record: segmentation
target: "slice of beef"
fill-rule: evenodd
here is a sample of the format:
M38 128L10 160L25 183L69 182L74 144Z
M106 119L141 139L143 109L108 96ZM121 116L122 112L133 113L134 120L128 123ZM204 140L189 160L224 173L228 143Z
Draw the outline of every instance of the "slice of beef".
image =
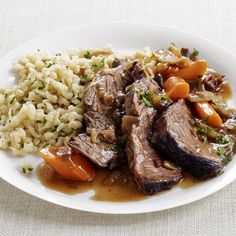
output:
M184 100L180 100L170 106L169 106L167 110L160 118L155 120L153 127L154 131L152 141L164 153L173 161L179 165L185 171L189 173L194 177L200 179L206 179L217 175L222 171L223 166L221 159L210 143L204 143L198 139L196 131L191 124L192 117L191 112Z
M117 154L114 148L114 144L112 147L110 143L103 142L97 143L95 143L91 142L90 136L89 136L85 133L81 133L83 134L80 134L76 137L69 144L70 146L73 150L78 151L87 157L93 162L97 165L101 167L107 167L107 163L109 163L112 159L116 158Z
M123 132L127 135L126 150L130 169L134 175L134 178L140 190L146 194L153 194L157 192L171 188L176 183L182 180L182 176L179 170L171 170L163 167L163 162L156 150L151 147L147 138L149 131L152 126L153 119L155 115L155 110L151 107L147 107L144 103L139 100L139 94L142 93L148 92L155 86L157 90L159 89L158 84L154 81L144 77L137 81L130 87L126 97L125 104L126 114L123 118L122 127Z
M122 157L122 152L116 151L114 147L118 141L117 136L122 135L121 130L121 118L123 114L124 94L126 86L133 82L133 74L137 69L137 63L129 64L123 61L115 68L103 70L97 77L86 89L84 100L84 104L86 111L84 115L84 121L85 119L87 133L79 134L76 138L72 138L68 143L76 153L77 152L82 153L97 165L103 167L113 166L119 163L118 159Z

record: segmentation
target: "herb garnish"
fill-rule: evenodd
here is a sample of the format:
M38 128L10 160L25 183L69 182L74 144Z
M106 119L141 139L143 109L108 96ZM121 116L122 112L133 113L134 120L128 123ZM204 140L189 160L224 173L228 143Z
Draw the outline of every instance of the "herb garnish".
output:
M29 165L27 164L25 164L20 167L21 169L21 171L23 175L27 175L31 173L34 169L35 168L33 168Z
M88 50L84 55L84 58L89 59L91 59L92 56Z
M193 62L194 61L196 60L198 55L199 55L199 53L195 48L192 53L190 54L190 58Z
M92 66L94 68L103 68L105 64L105 59L103 58L102 60L97 63L92 63L91 67Z
M169 101L170 99L167 93L165 93L161 96L161 100L164 101Z
M12 104L16 98L15 96L10 102L10 104Z
M144 93L139 93L139 100L143 102L146 106L151 107L152 107L151 98L152 100L152 94L150 92L146 92Z
M224 147L220 146L218 147L217 148L217 152L221 157L225 157L226 151Z
M210 132L213 131L213 128L209 126L205 125L203 125L197 128L197 130L198 134L202 135L206 135Z
M45 88L45 84L41 81L41 84L38 88L38 90L43 90Z
M194 56L195 57L199 55L199 53L195 48L191 54L191 56Z
M224 147L220 146L218 148L217 146L217 151L218 155L222 158L222 161L224 164L228 164L232 159L232 157L227 156L226 153L226 149Z
M211 134L209 133L215 130L211 127L207 125L201 123L201 121L197 119L194 119L193 124L193 125L197 127L197 135L199 139L203 142L207 142L209 134Z
M54 62L49 62L47 66L45 67L48 68L55 64Z
M205 117L207 118L203 118L201 121L204 123L207 123L209 119L209 117Z
M216 143L219 144L224 144L233 143L233 139L228 135L219 134L216 138Z
M117 144L114 144L113 146L113 150L118 153L122 153L122 149L123 150L121 145Z
M43 61L43 62L46 66L46 68L48 68L55 64L55 62L50 61L52 60L46 59L41 60Z

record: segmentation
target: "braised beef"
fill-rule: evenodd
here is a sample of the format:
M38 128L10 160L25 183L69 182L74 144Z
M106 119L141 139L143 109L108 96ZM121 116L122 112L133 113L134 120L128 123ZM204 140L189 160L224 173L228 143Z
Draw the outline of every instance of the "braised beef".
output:
M93 162L97 165L103 167L107 167L110 162L116 158L118 158L116 151L114 148L114 144L112 144L104 142L99 142L95 143L91 142L91 138L85 133L81 133L83 134L80 134L71 141L70 140L69 144L74 151L81 153L87 157Z
M100 167L108 167L120 162L116 160L124 156L121 152L116 150L117 138L121 133L121 118L123 114L124 94L126 86L133 82L133 75L137 74L136 70L138 69L136 63L130 64L123 62L117 68L103 70L91 84L87 88L84 97L84 104L86 111L84 115L84 121L85 119L87 133L79 134L76 138L72 138L69 142L69 144L75 152L79 152L83 154Z
M129 165L139 189L146 194L153 194L157 192L171 188L174 184L179 182L183 178L179 170L171 170L163 167L163 161L155 149L152 148L148 140L148 135L156 112L153 107L149 107L144 102L140 101L140 94L144 93L148 93L152 90L161 91L157 83L153 80L143 77L130 86L127 94L126 95L125 106L126 114L123 118L122 123L122 130L127 136L126 149Z
M154 132L153 134L152 141L168 158L176 163L185 171L189 173L194 177L201 179L205 179L216 176L220 173L223 167L222 161L220 157L214 149L211 143L204 143L198 139L196 131L191 123L192 117L191 112L184 100L179 100L179 101L169 106L165 113L159 118L155 119L153 127Z

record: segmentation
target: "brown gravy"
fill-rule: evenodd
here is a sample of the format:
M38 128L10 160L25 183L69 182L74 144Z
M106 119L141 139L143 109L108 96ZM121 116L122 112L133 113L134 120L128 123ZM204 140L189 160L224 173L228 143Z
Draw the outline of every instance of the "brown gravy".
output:
M131 174L127 168L123 168L122 172L117 170L117 171L102 170L100 169L96 170L96 176L94 180L90 182L78 182L61 179L47 163L43 163L38 166L37 170L37 174L41 183L46 187L63 193L71 195L85 192L90 190L94 190L94 195L90 198L97 201L122 202L135 201L142 200L148 198L148 197L144 195L138 190Z
M97 201L120 202L137 201L147 199L148 197L141 193L138 189L128 168L124 167L121 171L113 171L101 169L96 170L96 177L93 181L89 182L79 182L71 181L60 178L48 164L43 163L38 166L37 170L37 174L42 185L50 189L67 194L72 195L85 192L90 190L94 190L94 195L90 198ZM187 189L192 187L200 182L189 176L186 176L182 182L175 186L177 186L183 189Z
M224 82L220 84L220 90L221 94L223 97L225 101L226 101L232 98L233 95L231 86L230 85L228 82Z
M201 181L198 180L193 178L194 177L189 176L185 176L183 181L177 185L179 187L183 189L188 189L201 182Z

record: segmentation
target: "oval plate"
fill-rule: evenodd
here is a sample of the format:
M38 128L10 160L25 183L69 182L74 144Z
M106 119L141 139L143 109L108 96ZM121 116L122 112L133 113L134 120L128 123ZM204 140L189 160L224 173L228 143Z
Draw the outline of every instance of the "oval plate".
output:
M233 91L235 94L236 82L234 78L236 65L236 58L228 51L220 47L209 41L196 36L172 29L153 25L121 23L82 25L54 32L42 37L32 40L20 47L15 49L0 59L0 68L1 74L0 87L6 87L14 84L14 77L11 71L13 63L26 54L34 52L38 49L52 52L65 50L73 48L96 47L103 47L109 43L113 45L114 49L127 52L141 49L148 46L155 50L160 48L164 48L168 46L170 42L175 42L178 47L196 48L200 53L200 57L205 59L209 62L209 66L223 73L232 85ZM188 189L183 189L178 186L161 194L146 199L141 201L120 203L108 202L102 202L91 200L90 197L94 193L91 191L75 195L68 195L48 189L41 185L35 174L29 177L21 176L18 167L22 162L30 163L35 168L42 160L36 155L27 156L23 158L15 157L8 153L1 151L0 166L0 177L9 183L26 192L37 197L53 203L67 207L91 212L117 214L128 214L149 212L167 209L183 205L198 200L211 194L221 189L236 179L236 158L225 168L224 174L212 179L198 184ZM233 103L235 96L230 103Z

